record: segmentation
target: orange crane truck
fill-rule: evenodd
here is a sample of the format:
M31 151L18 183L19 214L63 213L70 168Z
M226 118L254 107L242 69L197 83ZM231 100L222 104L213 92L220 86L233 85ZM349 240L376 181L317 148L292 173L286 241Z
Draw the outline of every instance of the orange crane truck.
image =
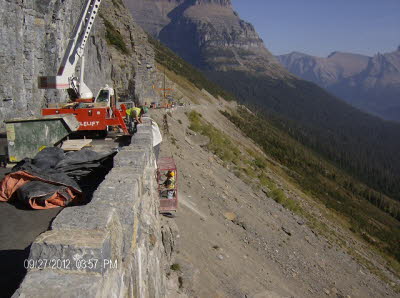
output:
M73 114L79 122L79 126L78 131L99 131L107 133L107 127L119 127L126 136L130 134L124 120L126 116L126 107L123 103L118 109L114 89L106 85L105 87L100 90L94 99L92 92L84 82L84 49L97 14L102 0L86 0L80 17L75 27L57 74L56 76L39 77L39 89L59 89L68 90L71 97L71 102L67 103L61 103L42 109L42 116L66 114ZM80 57L81 61L80 80L75 75L75 68Z

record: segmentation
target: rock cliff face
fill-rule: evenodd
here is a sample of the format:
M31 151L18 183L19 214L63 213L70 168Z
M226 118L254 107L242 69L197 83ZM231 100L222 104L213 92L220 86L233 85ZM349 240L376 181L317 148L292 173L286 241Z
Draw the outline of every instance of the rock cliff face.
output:
M348 53L334 52L326 58L315 57L300 53L291 53L286 55L278 56L279 61L292 73L302 78L313 82L323 87L352 104L366 111L380 116L387 119L400 121L400 48L392 53L378 54L372 57Z
M183 58L201 69L211 71L224 71L233 70L246 71L267 74L273 77L279 77L288 76L288 72L278 65L277 61L266 48L252 25L240 19L237 13L233 11L231 0L178 0L174 1L164 0L151 1L141 0L125 0L126 4L130 9L134 17L143 28L160 40Z
M41 108L49 102L65 101L67 95L66 91L48 90L38 90L37 85L38 76L55 75L67 44L74 25L79 17L83 1L77 0L64 1L48 0L27 1L15 0L0 0L0 121L17 116L22 117L40 114ZM107 84L115 87L117 94L122 100L133 99L144 101L149 100L155 96L151 87L155 78L154 55L152 48L147 42L145 34L140 27L133 22L132 18L126 11L121 1L104 0L101 5L100 14L96 19L85 52L86 62L85 81L95 95L99 88ZM124 54L116 48L108 43L105 37L110 25L116 30L120 32L128 52Z

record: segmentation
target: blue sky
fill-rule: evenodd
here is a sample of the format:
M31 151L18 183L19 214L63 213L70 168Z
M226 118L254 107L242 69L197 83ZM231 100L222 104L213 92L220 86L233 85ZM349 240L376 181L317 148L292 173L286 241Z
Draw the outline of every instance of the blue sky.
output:
M294 51L298 51L317 56L326 56L335 51L341 51L365 54L370 56L379 52L383 53L394 51L400 44L400 0L232 0L234 8L239 14L241 18L253 24L269 50L274 54L284 54Z

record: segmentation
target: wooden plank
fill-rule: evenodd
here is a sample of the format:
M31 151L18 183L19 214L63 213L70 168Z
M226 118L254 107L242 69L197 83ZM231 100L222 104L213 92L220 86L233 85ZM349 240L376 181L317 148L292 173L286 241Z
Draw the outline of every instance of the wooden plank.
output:
M64 141L61 147L61 149L62 149L66 151L76 151L80 150L85 147L91 146L92 139L76 139L72 140L68 140Z

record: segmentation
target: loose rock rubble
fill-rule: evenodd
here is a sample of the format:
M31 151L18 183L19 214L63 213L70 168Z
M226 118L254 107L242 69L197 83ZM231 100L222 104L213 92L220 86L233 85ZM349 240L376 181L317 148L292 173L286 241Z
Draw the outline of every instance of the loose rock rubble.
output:
M178 142L170 144L168 136L164 136L162 155L174 155L180 172L179 189L180 207L174 219L163 219L177 225L180 235L179 246L174 262L179 263L183 269L180 274L185 281L178 291L170 291L170 297L181 295L200 297L376 297L397 297L390 285L385 283L358 263L343 249L308 226L307 220L286 209L267 196L262 190L254 189L235 176L219 162L217 158L204 147L186 142L185 138L189 124L186 113L194 108L202 114L204 118L240 144L254 148L255 144L237 132L235 127L209 104L176 109L169 118L181 121L170 121L169 131ZM356 239L349 238L347 231L343 236L348 243L358 243ZM161 119L163 111L152 114L156 120ZM299 196L299 190L289 188L287 192ZM285 188L286 182L282 177L278 185ZM342 231L340 227L335 227L338 231Z

